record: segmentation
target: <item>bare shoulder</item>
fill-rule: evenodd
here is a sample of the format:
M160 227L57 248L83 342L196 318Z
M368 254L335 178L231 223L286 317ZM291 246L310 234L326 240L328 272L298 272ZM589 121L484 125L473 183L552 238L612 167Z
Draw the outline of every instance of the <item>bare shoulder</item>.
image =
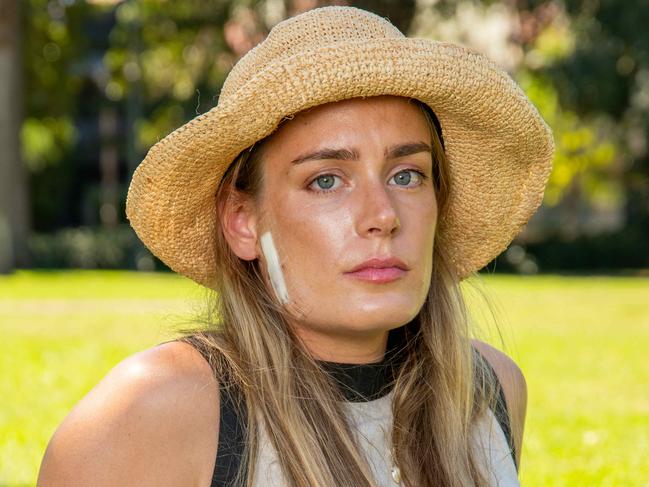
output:
M210 485L218 439L219 403L217 383L208 364L194 348L182 342L169 342L132 355L121 362L77 404L54 433L43 458L38 483L39 487L64 486L141 486Z
M524 427L527 405L527 384L523 373L519 366L508 355L488 344L478 340L472 340L473 345L489 363L494 370L502 386L509 413L511 417L512 428L516 449L517 463L520 463L520 457Z

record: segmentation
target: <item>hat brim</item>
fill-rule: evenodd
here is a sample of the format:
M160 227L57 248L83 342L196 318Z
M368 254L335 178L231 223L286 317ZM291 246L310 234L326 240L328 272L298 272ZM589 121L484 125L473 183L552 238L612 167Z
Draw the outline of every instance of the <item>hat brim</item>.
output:
M126 211L129 221L144 244L173 270L209 287L213 287L218 272L214 259L214 238L216 227L215 191L226 169L241 151L274 131L284 117L317 105L349 98L390 95L415 98L431 106L441 124L450 171L448 211L445 219L439 221L437 238L452 248L452 267L460 280L483 267L506 248L540 205L552 165L554 144L551 130L517 84L498 66L480 53L456 44L405 37L358 42L348 41L322 46L269 65L244 82L233 94L209 111L188 122L154 145L134 173L127 198Z

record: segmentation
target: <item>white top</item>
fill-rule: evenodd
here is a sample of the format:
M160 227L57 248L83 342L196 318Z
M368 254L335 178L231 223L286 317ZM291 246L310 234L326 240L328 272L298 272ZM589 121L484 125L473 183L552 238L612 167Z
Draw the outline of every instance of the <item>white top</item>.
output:
M404 483L399 484L393 480L390 450L390 434L392 422L391 404L393 391L373 401L346 403L360 447L364 451L375 478L377 487L395 487L399 485L404 487ZM473 445L482 459L483 474L490 479L490 485L501 487L515 487L520 486L515 466L504 433L492 411L488 409L486 414L480 418L473 433ZM262 426L259 432L259 450L255 472L254 487L282 486L286 485L276 452Z

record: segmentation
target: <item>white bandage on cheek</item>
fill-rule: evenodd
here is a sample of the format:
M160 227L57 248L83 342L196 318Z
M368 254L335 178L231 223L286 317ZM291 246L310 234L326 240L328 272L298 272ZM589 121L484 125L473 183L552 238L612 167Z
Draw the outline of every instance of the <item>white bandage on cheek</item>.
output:
M268 231L261 236L261 247L267 263L267 269L271 282L273 288L278 299L282 304L286 304L288 301L288 293L283 273L281 268L280 261L271 233Z

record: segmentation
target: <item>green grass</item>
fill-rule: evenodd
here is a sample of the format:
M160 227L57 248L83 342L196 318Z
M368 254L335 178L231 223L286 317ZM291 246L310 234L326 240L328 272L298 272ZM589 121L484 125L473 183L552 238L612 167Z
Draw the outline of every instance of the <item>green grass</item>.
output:
M506 350L525 372L529 397L521 475L523 486L649 486L649 369L646 350L649 343L649 279L631 278L542 276L536 277L484 276L483 284L496 307L498 328L504 337ZM72 406L120 360L137 351L169 339L200 302L203 293L197 285L171 274L142 274L123 272L79 272L21 272L0 278L0 331L3 339L0 366L0 486L34 485L40 460L50 436ZM486 309L466 287L477 320L486 322L487 340L498 344L496 329L488 324Z

